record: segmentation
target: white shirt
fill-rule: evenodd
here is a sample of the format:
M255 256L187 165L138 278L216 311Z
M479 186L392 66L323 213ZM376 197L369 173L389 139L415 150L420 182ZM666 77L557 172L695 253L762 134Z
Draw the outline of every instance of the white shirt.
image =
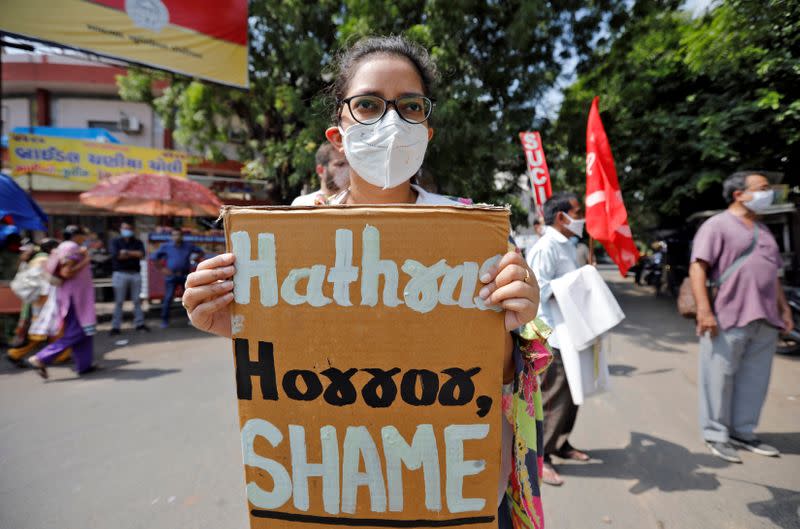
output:
M417 194L417 198L416 205L464 205L443 195L428 192L416 185L412 184L411 186ZM340 193L330 200L332 205L341 204L346 197L347 197L348 191Z
M538 314L544 323L553 328L554 324L553 309L556 303L550 284L552 280L578 269L576 253L576 249L569 239L550 226L547 226L543 235L530 251L527 257L528 264L535 274L540 288L540 301ZM551 335L548 341L551 347L559 348L558 340L555 335Z
M293 206L312 206L316 205L316 201L317 197L326 198L320 189L312 193L296 197L291 204Z

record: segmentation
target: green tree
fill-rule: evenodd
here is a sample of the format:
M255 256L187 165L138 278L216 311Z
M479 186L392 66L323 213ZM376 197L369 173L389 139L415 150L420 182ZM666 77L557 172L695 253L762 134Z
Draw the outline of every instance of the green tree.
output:
M511 201L512 182L496 187L493 176L498 170L525 171L516 133L529 128L536 119L534 102L555 82L564 59L572 54L587 57L598 29L613 23L624 8L621 0L571 0L557 4L543 0L498 2L492 1L395 0L293 1L257 0L250 3L250 90L245 92L174 77L167 92L155 99L150 91L152 73L132 72L118 80L124 98L151 102L164 121L175 128L175 139L212 157L221 157L223 144L232 136L243 139L239 146L240 159L247 162L247 175L271 181L274 201L287 202L313 174L313 155L330 121L330 105L325 96L335 54L353 40L366 35L404 34L428 47L443 77L432 124L437 129L426 160L425 173L440 191L483 201Z
M800 4L787 0L728 0L706 15L693 20L672 2L639 1L610 45L598 51L586 62L575 83L565 91L565 98L557 120L549 131L553 146L551 153L557 178L566 185L583 190L586 121L591 100L596 95L601 96L601 115L612 146L632 224L644 227L679 223L693 212L723 206L719 183L732 171L742 168L783 171L788 179L797 178L800 129Z

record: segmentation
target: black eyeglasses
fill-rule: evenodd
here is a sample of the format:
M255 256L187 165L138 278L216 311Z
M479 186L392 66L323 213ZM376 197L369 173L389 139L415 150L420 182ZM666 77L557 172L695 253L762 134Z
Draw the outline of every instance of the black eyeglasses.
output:
M434 101L427 97L419 95L413 95L403 96L392 100L388 100L376 95L355 95L340 101L339 105L346 105L353 119L359 123L367 125L375 124L385 116L390 104L394 106L398 114L404 121L414 124L420 124L428 119L433 109Z

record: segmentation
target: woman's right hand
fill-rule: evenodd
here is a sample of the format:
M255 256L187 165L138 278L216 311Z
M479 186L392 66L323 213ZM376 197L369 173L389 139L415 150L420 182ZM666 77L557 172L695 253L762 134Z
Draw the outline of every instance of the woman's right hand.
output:
M235 259L233 253L224 253L199 263L195 272L188 275L182 300L185 309L190 320L195 327L204 331L230 338L231 334L231 316L230 305L233 299L233 283L232 278L235 272L234 263Z

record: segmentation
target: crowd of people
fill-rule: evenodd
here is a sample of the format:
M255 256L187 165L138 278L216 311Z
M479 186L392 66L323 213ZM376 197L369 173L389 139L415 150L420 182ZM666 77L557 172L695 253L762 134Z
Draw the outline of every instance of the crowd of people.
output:
M23 303L13 338L6 353L9 360L21 366L26 364L34 369L44 378L48 378L47 366L72 359L79 376L97 369L94 359L93 340L97 325L95 294L91 263L90 249L93 236L85 227L70 224L61 232L62 241L46 238L36 243L28 240L20 246L18 270L10 286ZM123 222L119 227L119 235L110 242L114 304L110 335L120 335L124 302L130 298L134 311L134 331L150 333L142 306L142 263L146 257L144 243L136 237L131 223ZM193 263L204 255L204 249L184 241L183 230L174 228L171 242L165 243L149 257L164 276L164 292L161 305L161 328L168 328L171 308L177 288L182 287Z

